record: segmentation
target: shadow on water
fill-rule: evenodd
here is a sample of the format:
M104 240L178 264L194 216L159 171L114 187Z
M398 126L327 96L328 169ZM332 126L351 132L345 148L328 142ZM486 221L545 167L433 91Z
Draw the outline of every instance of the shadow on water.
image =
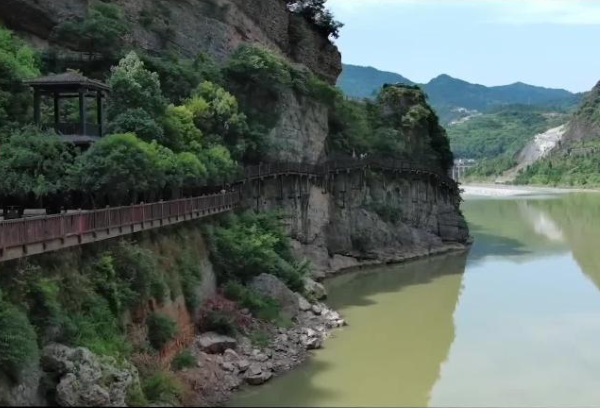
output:
M294 371L258 389L249 389L233 402L231 406L427 406L432 389L439 378L441 367L447 357L455 336L453 316L460 294L467 253L446 255L405 264L361 270L334 278L327 285L330 292L328 303L342 312L349 322L350 326L336 333L334 338L328 341L324 350L320 350L306 363Z
M470 231L475 240L469 254L469 263L473 263L481 260L488 256L509 257L524 257L533 253L523 242L515 238L492 234L483 227L474 223L469 223Z
M380 267L367 268L335 277L326 284L330 295L327 302L334 308L342 310L350 306L368 306L376 303L370 297L376 294L401 292L404 288L414 285L427 285L437 278L447 275L460 275L464 274L468 253L459 253L418 260L402 264L391 265Z

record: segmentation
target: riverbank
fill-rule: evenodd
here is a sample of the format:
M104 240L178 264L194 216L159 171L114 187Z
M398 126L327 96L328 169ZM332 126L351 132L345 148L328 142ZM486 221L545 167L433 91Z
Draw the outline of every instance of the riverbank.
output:
M596 188L585 189L581 188L557 187L534 186L512 185L490 184L473 184L462 185L461 188L463 191L463 197L475 196L496 197L508 197L545 194L561 194L579 192L592 192L596 193L600 192L600 189Z
M206 347L207 339L215 338L214 334L204 334L197 336L191 350L198 361L197 367L184 372L183 377L188 384L192 385L194 396L186 401L187 406L224 406L245 386L253 387L263 385L274 378L288 373L302 364L311 357L313 351L323 348L324 342L347 324L343 317L324 303L317 301L310 302L299 294L295 294L298 300L299 313L292 327L279 327L274 324L262 325L270 339L260 348L247 337L223 339L221 335L218 342L225 346L215 348L219 353L213 353ZM358 265L340 270L334 274L328 275L327 279L373 267L387 265L409 263L426 258L467 251L470 245L448 243L438 247L414 249L405 253L390 254L383 260L363 261Z

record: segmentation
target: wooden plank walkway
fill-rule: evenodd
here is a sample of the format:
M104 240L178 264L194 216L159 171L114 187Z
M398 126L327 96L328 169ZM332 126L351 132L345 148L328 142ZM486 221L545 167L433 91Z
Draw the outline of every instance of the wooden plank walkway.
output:
M56 215L0 221L0 262L6 261L131 234L141 231L163 227L230 211L241 204L240 192L230 192L222 194L210 195L162 202L101 209ZM349 171L373 168L401 173L423 174L434 179L437 183L454 190L458 186L451 178L439 171L420 165L393 160L379 159L348 159L328 162L322 165L314 165L298 163L273 163L247 167L242 177L235 183L240 183L275 176L299 175L317 177L322 177L342 171Z

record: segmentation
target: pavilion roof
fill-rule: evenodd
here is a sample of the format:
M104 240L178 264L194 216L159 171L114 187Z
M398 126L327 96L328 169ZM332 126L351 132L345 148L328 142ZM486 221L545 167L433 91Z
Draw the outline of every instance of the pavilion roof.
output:
M35 87L45 87L45 88L78 86L96 90L106 91L110 91L110 86L100 81L90 79L76 72L69 71L61 74L54 74L30 80L24 81L24 84Z

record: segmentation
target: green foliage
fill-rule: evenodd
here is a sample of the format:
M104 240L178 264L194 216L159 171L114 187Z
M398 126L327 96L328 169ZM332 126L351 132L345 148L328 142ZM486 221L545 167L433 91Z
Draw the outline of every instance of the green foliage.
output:
M249 131L246 121L246 116L240 112L238 103L235 97L223 88L211 82L204 81L194 91L190 100L185 104L190 113L196 126L209 136L211 142L225 145L237 158L241 158L245 151L249 149L256 149L255 145L246 146L245 138Z
M202 162L205 163L208 175L208 179L214 184L222 184L232 179L232 178L238 171L238 166L231 156L230 152L226 147L218 145L212 145L198 154Z
M503 173L517 165L516 161L509 155L503 155L498 157L490 159L485 158L478 162L476 166L468 170L466 174L466 180L484 180L502 175Z
M11 32L0 25L0 131L5 130L5 128L16 123L23 123L29 119L28 114L31 104L32 98L27 88L22 83L23 80L33 78L40 75L39 66L39 61L37 56L33 49L17 38Z
M171 372L163 370L158 370L143 378L142 383L142 389L149 402L153 404L167 404L172 406L176 406L180 405L180 400L184 392L184 387L180 380Z
M198 288L201 282L202 274L202 268L192 256L189 249L178 258L177 264L177 268L180 279L182 292L184 296L188 310L193 313L200 305L201 301L198 294Z
M24 196L32 191L38 198L64 190L67 186L66 181L67 168L73 160L70 147L62 142L56 135L43 133L32 127L27 127L12 134L6 139L0 142L1 157L0 164L0 193L7 195Z
M270 322L275 321L279 318L280 311L280 307L276 300L259 294L243 285L234 281L229 281L224 287L224 295L229 299L239 303L243 308L247 308L255 317L261 320Z
M87 348L96 354L101 355L112 356L120 359L129 357L131 350L131 345L128 341L120 325L119 319L114 314L108 301L104 298L92 292L88 292L87 298L81 300L81 306L79 310L72 312L71 316L72 328L72 332L67 336L69 344Z
M201 130L195 126L195 121L194 112L186 106L178 106L170 105L167 109L164 117L163 124L165 131L165 144L169 147L176 151L199 151L201 147L203 135Z
M234 317L229 313L222 311L212 310L207 313L202 322L204 330L218 333L219 334L227 336L234 336L237 334L238 330Z
M286 0L288 6L291 11L304 17L322 34L327 37L339 38L340 31L344 24L336 20L335 19L333 13L325 7L326 0Z
M453 157L445 131L439 124L438 118L426 102L425 96L419 88L411 86L396 85L384 87L375 101L353 101L337 97L330 112L329 123L330 127L329 146L333 151L353 155L365 154L430 163L446 169L452 165Z
M502 155L512 156L520 150L536 135L565 122L566 116L558 112L549 112L542 109L520 106L506 107L496 112L474 117L462 123L448 127L448 133L454 153L457 157L474 159L495 158Z
M215 62L205 54L201 53L194 59L185 59L181 58L174 53L170 53L160 57L143 55L142 58L148 70L158 73L163 94L174 104L182 104L190 95L191 91L204 81L210 81L216 83L223 83L223 78L219 68Z
M516 184L528 184L558 186L587 187L596 187L600 186L600 158L597 154L581 155L557 155L559 154L541 160L530 166L519 174L516 179Z
M368 208L376 213L383 220L389 223L396 224L402 220L402 206L398 204L394 204L379 202L374 202L369 205Z
M133 134L118 134L104 137L83 154L77 158L75 165L71 171L71 183L74 189L100 195L112 196L119 202L126 202L134 199L136 194L151 190L158 190L163 187L160 182L164 180L157 164L149 153L148 145Z
M123 12L120 6L100 1L92 1L89 7L88 14L83 20L68 20L57 26L55 33L59 40L74 42L79 43L79 48L88 52L91 56L95 54L100 54L106 58L114 58L122 48L124 44L125 37L128 32L128 25Z
M132 108L117 115L110 123L108 129L110 132L115 134L132 132L145 141L163 140L165 132L159 123L147 112L141 108ZM171 137L167 134L167 138Z
M223 281L237 280L243 283L262 273L268 273L279 277L293 290L302 292L303 286L302 276L306 271L306 265L298 264L293 258L291 254L289 239L286 235L279 220L275 214L269 213L256 214L249 212L239 215L229 215L220 225L207 227L207 234L212 247L211 255Z
M153 313L147 318L148 336L150 343L156 350L160 350L170 341L174 339L178 332L177 324L172 318L160 313ZM150 397L146 392L146 396Z
M167 107L166 99L163 97L158 74L148 71L135 52L131 52L120 61L118 66L113 68L109 82L112 88L108 116L110 124L109 128L110 132L129 132L144 131L144 136L151 140L155 139L159 141L162 137L162 133L154 135L147 135L145 131L160 126L150 123L163 115ZM128 119L118 118L122 115L128 115ZM134 113L130 113L131 110L139 110ZM146 112L143 115L140 111ZM131 127L124 126L129 124Z
M36 332L25 314L13 306L2 300L2 296L0 291L0 371L9 376L16 381L18 381L23 370L27 369L37 362L39 355Z
M189 350L184 350L176 355L172 361L171 365L174 370L179 371L188 368L192 368L196 366L197 360Z

